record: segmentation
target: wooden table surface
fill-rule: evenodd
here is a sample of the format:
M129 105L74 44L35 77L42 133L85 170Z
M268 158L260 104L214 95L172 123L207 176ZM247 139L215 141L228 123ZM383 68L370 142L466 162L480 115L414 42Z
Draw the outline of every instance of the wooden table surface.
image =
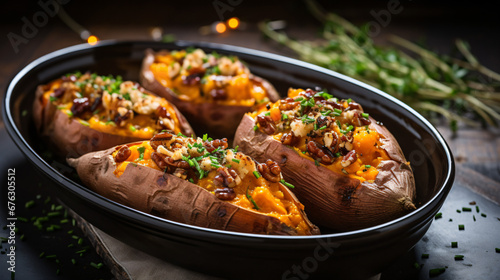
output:
M264 39L257 29L256 22L265 19L286 19L289 24L288 32L299 38L308 39L314 38L319 27L319 23L306 14L302 1L276 1L271 4L265 1L216 1L189 2L189 7L185 7L185 3L164 3L153 6L133 4L126 4L122 1L109 1L105 3L94 1L77 2L70 1L62 6L76 21L103 40L113 39L120 40L151 40L150 29L158 26L167 34L174 34L176 39L182 40L215 42L246 47L291 56L291 52L280 46ZM474 7L464 6L447 0L439 4L416 1L401 1L400 5L404 8L401 13L394 15L375 40L383 41L385 35L393 33L411 40L426 40L433 49L445 52L449 52L456 36L469 41L475 54L489 68L500 71L500 36L490 36L498 33L498 17L487 1L480 1ZM33 22L35 15L45 10L34 1L21 1L9 4L9 8L2 10L0 32L3 37L0 47L1 66L0 71L0 94L2 98L9 81L20 69L35 59L43 55L68 46L83 43L79 36L60 20L57 16L46 16L45 24L40 24L44 17L38 17L39 24L24 41L15 46L8 36L13 33L21 36L27 20ZM500 205L500 129L480 129L462 128L454 136L446 126L438 126L453 152L457 166L457 180L463 180L472 190ZM386 8L388 1L380 1L373 3L362 1L357 4L339 3L323 3L330 9L357 23L374 20L373 14ZM199 26L208 25L219 19L220 3L226 4L223 17L237 16L246 23L246 29L233 31L220 35L200 35ZM0 130L4 125L0 120ZM1 161L9 161L3 156Z

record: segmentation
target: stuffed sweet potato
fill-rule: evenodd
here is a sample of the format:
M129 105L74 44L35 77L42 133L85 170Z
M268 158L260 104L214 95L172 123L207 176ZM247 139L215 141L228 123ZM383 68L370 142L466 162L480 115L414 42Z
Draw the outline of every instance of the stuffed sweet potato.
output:
M189 135L193 134L193 130L187 121L177 108L166 100L156 96L145 90L139 84L129 81L122 81L121 77L104 76L88 73L82 74L78 72L66 75L45 85L38 86L35 99L33 104L34 120L37 130L56 154L61 157L76 157L91 151L101 150L133 141L150 139L153 135L163 130L168 130Z
M267 81L250 73L249 69L235 56L224 56L214 52L209 54L200 49L189 49L177 51L161 51L156 53L150 49L146 51L141 71L140 82L147 89L167 99L178 107L181 112L185 115L195 130L201 130L215 137L227 137L227 135L233 135L241 119L246 112L253 111L259 104L279 100L279 95L271 84Z
M242 151L258 160L269 158L279 163L285 179L296 187L292 190L305 206L312 223L339 231L353 230L380 224L396 218L414 209L415 185L412 169L406 160L395 138L385 127L363 111L361 105L351 100L340 100L325 92L312 90L290 89L287 98L274 103L270 103L260 110L245 115L235 135L234 142Z
M156 135L149 141L131 143L106 150L87 154L77 159L67 159L68 163L76 169L81 180L91 189L105 197L132 208L174 221L210 228L249 233L289 235L309 235L318 233L318 229L309 222L300 203L287 187L294 187L282 179L279 166L275 162L269 161L259 164L249 157L233 149L228 149L227 139L194 138L163 132Z

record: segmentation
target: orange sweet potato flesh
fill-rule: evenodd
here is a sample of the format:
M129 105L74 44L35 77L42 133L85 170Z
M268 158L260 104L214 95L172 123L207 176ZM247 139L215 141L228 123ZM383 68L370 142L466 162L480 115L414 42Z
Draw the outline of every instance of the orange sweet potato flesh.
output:
M168 173L159 170L154 163L148 163L150 150L146 152L146 156L136 164L131 154L131 162L126 164L124 170L117 173L119 164L115 162L113 156L121 146L106 150L90 153L75 159L67 159L68 163L75 168L84 184L97 193L116 202L143 212L174 221L208 228L247 233L280 235L319 234L318 228L310 223L302 209L298 208L306 225L306 229L300 232L290 227L275 216L263 214L243 206L218 199L215 195L204 188ZM280 191L284 194L284 199L301 206L296 197L283 185L279 184ZM261 199L255 192L254 197L263 208L267 206L262 202L268 200L265 193ZM131 148L141 142L126 144Z
M140 75L140 82L145 88L166 99L174 104L186 117L192 126L196 131L202 131L216 138L232 136L236 130L241 119L245 113L254 110L254 106L234 104L229 105L218 102L205 102L203 101L197 102L193 100L184 100L178 97L174 90L161 84L151 70L151 66L155 61L155 55L158 54L149 48L145 53ZM266 90L266 94L270 101L275 101L279 99L279 95L271 83L260 77L250 74L249 78L251 82Z
M47 144L49 149L54 152L56 156L63 158L70 157L77 157L92 151L103 150L117 145L135 141L148 139L152 136L144 137L137 137L133 135L111 133L102 131L81 123L78 118L70 117L51 102L47 100L47 93L52 83L60 83L60 80L56 80L46 85L41 85L37 87L33 104L33 117L37 131L41 137ZM181 132L187 135L195 134L184 116L180 113L176 107L170 104L172 110L176 116L177 122L175 125ZM151 92L144 91L145 94L153 95Z
M356 131L360 135L355 135L354 148L367 164L374 162L372 167L365 168L365 172L357 171L359 167L357 163L343 169L339 159L330 165L320 164L301 152L298 148L282 144L279 138L267 134L256 128L255 113L245 115L236 132L233 145L238 146L240 150L259 161L268 158L279 163L284 177L286 181L292 183L295 187L292 191L304 205L309 217L313 223L338 231L346 231L364 228L381 224L397 218L415 209L415 183L412 170L405 158L399 145L394 137L385 126L379 125L373 118L369 116L370 124ZM373 143L378 135L377 150L367 143ZM364 129L372 134L363 134ZM382 156L373 154L376 152L383 154ZM273 112L271 106L270 114L272 118ZM346 174L340 172L341 168Z

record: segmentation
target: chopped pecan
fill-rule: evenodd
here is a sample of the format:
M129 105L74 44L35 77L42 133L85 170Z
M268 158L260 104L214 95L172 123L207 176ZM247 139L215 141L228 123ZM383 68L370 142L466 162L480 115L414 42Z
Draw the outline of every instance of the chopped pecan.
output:
M357 126L365 126L371 124L371 120L368 118L363 117L362 113L361 111L357 111L354 115L352 121L353 124Z
M230 168L229 169L225 167L220 167L216 170L219 174L214 177L214 183L216 186L220 186L233 188L236 184L236 180L238 176L238 175L234 169Z
M269 159L264 163L261 163L257 165L257 169L266 180L273 182L279 182L281 179L281 169L277 163Z
M82 97L84 98L77 98L73 100L73 104L71 108L71 112L72 112L74 116L79 116L86 112L90 110L91 106L88 98L86 97Z
M352 150L349 152L344 156L343 157L341 163L342 167L346 167L350 165L356 161L357 159L357 155L355 150Z
M236 197L236 193L235 192L232 188L225 187L223 188L217 188L214 192L215 196L219 199L224 200L232 200Z
M169 167L165 161L166 155L160 154L162 153L152 152L151 154L151 158L161 170L165 170L165 172L169 173L168 171L168 167Z
M64 95L64 94L66 90L66 89L61 87L56 89L55 89L51 95L52 96L56 98L59 98Z
M170 118L170 114L165 107L161 106L158 106L156 110L156 114L160 117L165 118Z
M192 85L197 85L200 83L202 76L203 78L204 73L200 72L196 72L198 73L191 74L187 76L183 76L182 79L182 83L185 85L194 86Z
M270 116L258 115L257 117L257 121L261 127L264 132L269 135L274 134L275 130L276 132L276 127L271 117Z
M329 165L333 163L335 157L331 150L324 146L313 141L309 141L307 145L307 151L317 160L326 165Z
M130 157L131 153L131 151L128 146L124 145L121 147L120 147L116 155L115 156L115 162L118 163L122 162L126 160Z
M282 144L286 145L293 146L298 142L299 138L300 137L296 137L292 132L288 133L284 133L281 138L280 141L281 139Z
M227 138L222 138L224 139L217 139L210 141L205 141L203 144L207 151L210 153L212 152L219 147L223 148L221 149L226 149L228 146L228 142Z
M169 141L173 138L173 134L168 132L162 132L152 136L154 137L150 140L150 144L154 151L156 151L158 147L158 146L162 145L164 146L168 145L171 141Z
M283 100L280 101L279 109L282 111L287 111L292 110L298 106L299 104L299 102L295 101L292 98L288 97Z

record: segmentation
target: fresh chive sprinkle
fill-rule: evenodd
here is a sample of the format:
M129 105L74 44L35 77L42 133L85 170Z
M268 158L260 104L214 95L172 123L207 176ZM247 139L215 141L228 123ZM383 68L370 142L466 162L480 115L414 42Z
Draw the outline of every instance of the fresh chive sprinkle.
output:
M75 259L71 259L72 264L75 265L76 265L76 260Z
M457 209L457 211L456 209L457 213L461 213L461 210Z
M289 188L295 188L295 186L287 182L286 182L283 178L280 182Z
M253 128L254 132L255 131L258 129L258 125L255 125Z
M232 161L238 163L239 165L240 161L240 160L235 158L233 158Z
M47 259L54 259L58 256L54 254L52 255L48 255L44 257Z
M204 140L202 141L207 141L208 135L206 134L204 134L202 139Z
M30 208L34 206L35 204L36 203L32 200L29 201L25 203L25 208Z
M451 247L453 248L457 248L458 246L458 242L454 241L452 242L451 243Z
M435 269L430 269L429 272L429 276L433 277L436 276L437 276L445 272L446 268L433 268Z
M420 264L418 262L414 262L413 266L415 267L413 268L420 269Z
M484 213L481 213L482 218L483 217L487 217L488 216Z
M429 259L427 258L429 258L429 254L425 254L427 253L423 254L422 253L421 258Z
M479 208L480 207L476 205L475 209L476 207L476 212L479 213L480 212Z
M465 212L471 212L472 209L468 207L462 207L462 211Z
M476 220L475 215L473 215L473 220L475 223Z
M455 255L454 258L456 260L463 260L464 259L464 255Z
M459 224L458 227L459 230L464 230L465 228L466 227L462 224Z
M42 252L39 254L39 258L40 258L44 257L45 253L46 252Z
M258 171L254 171L253 173L256 178L258 179L262 176L261 175Z
M260 210L260 209L257 204L252 197L248 192L248 188L249 189L247 186L246 195L247 199L251 202L256 210Z
M365 165L365 167L369 169L370 167L371 169L371 165Z
M500 253L500 248L495 248L495 252L497 253Z
M367 119L369 118L369 114L367 113L362 113L362 117L363 117Z

